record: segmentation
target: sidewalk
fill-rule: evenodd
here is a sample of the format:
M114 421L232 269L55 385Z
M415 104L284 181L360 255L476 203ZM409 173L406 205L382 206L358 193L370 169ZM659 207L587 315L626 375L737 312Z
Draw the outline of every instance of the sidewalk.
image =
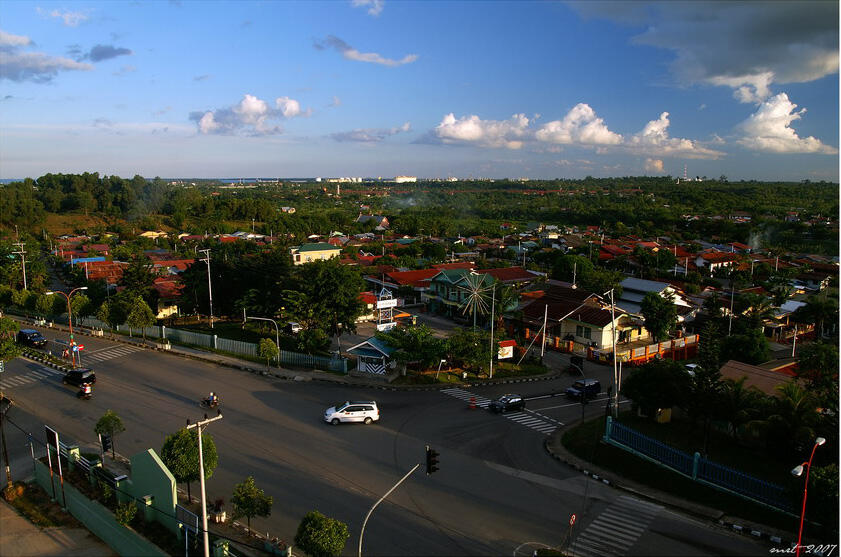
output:
M5 557L42 556L76 556L109 557L117 555L112 550L84 528L69 528L63 527L41 528L33 524L25 517L21 515L5 500L0 499L0 555Z

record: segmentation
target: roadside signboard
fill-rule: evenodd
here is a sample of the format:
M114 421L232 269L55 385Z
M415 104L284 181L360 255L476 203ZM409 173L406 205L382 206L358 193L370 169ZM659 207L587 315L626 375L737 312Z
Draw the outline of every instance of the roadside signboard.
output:
M393 308L397 306L398 300L393 298L391 299L381 299L377 301L377 309Z

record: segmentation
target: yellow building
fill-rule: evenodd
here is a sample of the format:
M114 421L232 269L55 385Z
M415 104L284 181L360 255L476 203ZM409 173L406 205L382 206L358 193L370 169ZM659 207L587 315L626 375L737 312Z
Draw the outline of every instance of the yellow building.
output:
M294 265L301 265L310 262L320 260L327 260L340 255L341 249L328 243L320 242L322 243L312 243L290 248L290 253L292 257Z

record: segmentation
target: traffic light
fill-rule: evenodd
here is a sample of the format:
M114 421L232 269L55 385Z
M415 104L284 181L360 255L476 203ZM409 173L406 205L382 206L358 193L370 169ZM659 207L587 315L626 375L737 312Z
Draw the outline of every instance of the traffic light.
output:
M438 461L439 453L433 449L426 445L426 474L429 475L438 470Z
M112 442L111 435L103 434L100 436L100 440L102 448L102 452L104 453L108 451L112 448Z

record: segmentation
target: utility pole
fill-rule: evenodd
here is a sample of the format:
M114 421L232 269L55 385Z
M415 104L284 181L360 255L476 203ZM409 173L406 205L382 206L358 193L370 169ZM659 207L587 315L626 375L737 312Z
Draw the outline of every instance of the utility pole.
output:
M196 428L198 436L199 464L201 495L202 522L204 549L204 557L209 557L209 541L207 521L207 512L205 486L205 476L203 464L203 454L201 433L203 426L214 421L222 419L221 411L216 417L208 419L205 414L205 419L194 424L189 424L189 419L186 429Z
M22 242L17 242L13 244L18 247L19 251L13 253L21 256L24 286L24 290L27 290L27 284L25 264L25 254L28 253L23 250L25 244Z
M614 295L614 291L613 287L610 291L611 303L611 315L612 341L613 363L614 380L613 399L613 418L617 417L618 413L618 380L616 351L616 329Z
M732 326L733 311L734 299L734 283L731 278L731 296L729 316L728 329L728 338L731 334Z
M210 249L205 249L201 250L197 250L204 252L205 258L199 260L207 263L208 283L209 298L210 320L210 326L213 330L213 317L212 294L212 290L210 268Z
M492 311L491 316L490 339L490 343L491 353L489 367L489 378L493 378L494 347L494 320L495 312L494 314L495 306L495 287L492 290ZM439 369L440 371L440 364Z

